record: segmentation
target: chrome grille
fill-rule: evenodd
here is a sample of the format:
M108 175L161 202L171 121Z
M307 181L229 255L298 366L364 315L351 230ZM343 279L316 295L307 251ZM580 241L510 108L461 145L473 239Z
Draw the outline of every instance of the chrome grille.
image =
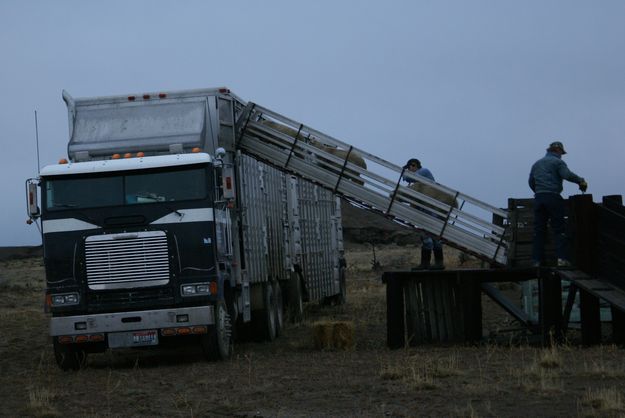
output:
M89 288L94 290L109 289L131 288L162 285L169 282L169 259L166 235L164 231L147 231L143 232L91 236L86 239L85 246L87 281Z

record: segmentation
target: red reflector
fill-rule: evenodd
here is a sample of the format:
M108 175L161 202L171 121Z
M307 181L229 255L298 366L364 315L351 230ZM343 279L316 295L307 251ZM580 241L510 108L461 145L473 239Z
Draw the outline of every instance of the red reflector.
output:
M77 337L76 335L75 342L78 343L83 343L88 342L88 338L89 339L87 335L78 335Z
M104 335L102 334L94 334L89 336L89 341L92 342L100 342L104 341Z
M146 100L150 99L150 95L145 94L144 96L143 94L143 99Z
M195 334L206 334L207 332L207 327L203 326L195 326L192 328L192 332Z
M159 95L160 96L158 97L162 99L167 97L168 96L164 93L160 93Z
M58 342L62 344L66 344L73 343L74 339L72 336L59 336L58 338Z
M191 329L187 327L180 327L182 328L177 328L177 331L179 335L188 335L191 333Z
M221 93L230 93L230 90L226 88L220 88L219 91Z
M232 188L232 178L230 177L226 177L226 188L229 190L233 189Z
M173 328L166 328L161 330L161 335L164 336L172 336L176 334L176 330Z
M128 101L134 101L136 97L134 96L128 96Z

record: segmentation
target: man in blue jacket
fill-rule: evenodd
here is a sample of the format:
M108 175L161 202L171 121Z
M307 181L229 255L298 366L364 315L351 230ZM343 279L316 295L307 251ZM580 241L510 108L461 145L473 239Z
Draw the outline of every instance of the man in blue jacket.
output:
M557 261L558 267L567 267L571 265L568 256L564 217L564 201L560 195L563 189L563 179L578 184L581 191L585 192L588 186L585 180L569 170L566 164L561 158L566 152L561 142L556 141L550 144L545 156L534 163L529 176L529 186L535 194L534 201L534 223L533 258L534 266L539 267L542 261L547 224L549 220L555 237Z
M445 268L444 263L444 258L442 244L440 240L436 238L424 233L421 238L422 243L421 250L421 264L412 270L423 270L427 269L438 270L442 270ZM432 181L436 181L430 170L422 166L420 160L411 157L403 168L414 174L422 176ZM414 180L405 176L403 180L410 184L414 183ZM434 265L430 265L432 253L433 251L435 261Z

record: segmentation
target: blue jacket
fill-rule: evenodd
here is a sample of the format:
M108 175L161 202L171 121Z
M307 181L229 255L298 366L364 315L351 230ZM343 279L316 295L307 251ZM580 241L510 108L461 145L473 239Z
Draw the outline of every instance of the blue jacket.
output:
M531 189L536 193L554 193L558 194L562 192L563 188L563 179L578 184L582 183L585 180L569 170L566 164L558 153L548 152L545 156L534 163L531 169L528 182Z
M422 167L414 172L409 172L412 174L419 175L427 178L433 181L435 181L434 177L430 170L426 168ZM415 181L414 180L410 178L404 177L403 180L410 184L411 184Z

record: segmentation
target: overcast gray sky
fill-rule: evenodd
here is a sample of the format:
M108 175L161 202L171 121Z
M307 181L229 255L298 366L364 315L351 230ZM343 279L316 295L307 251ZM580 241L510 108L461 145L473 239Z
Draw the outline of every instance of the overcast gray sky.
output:
M400 165L413 155L432 171L439 182L497 206L506 207L508 197L531 197L526 181L530 167L552 140L561 140L569 153L564 158L573 171L586 178L596 201L606 194L625 194L625 1L532 0L528 1L361 0L267 1L57 1L2 0L0 7L0 137L3 154L2 179L3 214L0 220L0 246L40 244L37 228L26 225L24 180L37 174L34 111L38 111L41 165L51 164L66 156L67 112L61 97L62 88L79 97L227 86L243 99L253 101ZM564 196L577 193L576 185L565 186Z

